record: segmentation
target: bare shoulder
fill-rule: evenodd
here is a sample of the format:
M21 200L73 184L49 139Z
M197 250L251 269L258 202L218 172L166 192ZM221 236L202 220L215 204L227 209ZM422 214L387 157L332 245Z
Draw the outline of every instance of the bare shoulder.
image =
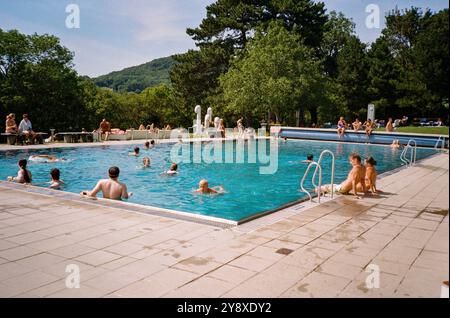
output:
M121 182L118 182L118 184L122 187L126 188L127 187L125 183Z

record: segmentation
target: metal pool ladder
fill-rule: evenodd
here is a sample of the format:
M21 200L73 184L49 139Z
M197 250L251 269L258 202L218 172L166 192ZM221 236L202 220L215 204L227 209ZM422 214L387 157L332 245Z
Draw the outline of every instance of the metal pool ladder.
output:
M439 150L439 143L441 143L441 150L445 150L446 140L445 136L439 136L439 138L435 145L434 149L437 150Z
M323 150L321 154L318 161L318 163L322 168L322 161L325 155L327 154L331 155L332 159L331 176L331 198L334 198L334 187L335 167L335 156L333 152L329 150ZM315 185L316 176L318 171L318 167L317 166L313 176L312 182L315 187L317 187L316 183Z
M415 140L411 139L405 147L400 155L400 158L403 163L405 163L406 167L411 166L412 166L416 163L417 151L417 143ZM411 152L410 159L409 159L406 157L409 149ZM412 146L412 143L414 143L414 146Z
M309 196L311 202L313 202L313 199L311 193L307 190L305 189L304 184L304 183L309 172L314 165L316 167L316 173L319 169L319 182L317 190L318 196L318 203L320 203L321 197L322 176L322 169L319 163L315 162L311 162L313 163L310 163L301 181L300 186L301 190ZM316 174L315 172L313 179L315 178ZM312 180L313 185L314 184L314 180Z

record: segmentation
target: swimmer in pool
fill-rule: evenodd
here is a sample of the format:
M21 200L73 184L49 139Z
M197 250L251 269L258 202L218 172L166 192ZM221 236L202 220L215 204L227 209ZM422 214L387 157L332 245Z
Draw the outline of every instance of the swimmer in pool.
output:
M143 167L145 168L149 168L151 163L151 161L149 157L144 157L143 160Z
M60 178L60 170L55 168L56 169L52 169L50 173L51 177L50 185L49 188L56 190L60 190L64 183Z
M224 192L223 188L221 186L210 188L207 180L204 179L199 182L199 189L196 190L195 193L202 194L223 194Z
M178 174L178 165L176 163L172 163L172 164L169 170L164 172L163 173L163 174L170 175L174 175Z
M392 144L390 146L391 148L396 149L400 148L400 144L398 139L394 140L393 140Z
M58 159L57 157L49 155L33 155L29 157L29 161L47 163L53 163L61 161L65 161L65 159L64 158Z
M85 191L81 192L81 195L87 197L91 199L96 199L96 195L100 192L102 192L105 199L117 200L128 199L134 194L127 191L127 186L119 181L119 177L120 171L118 167L111 167L109 170L109 179L100 180L92 191Z
M314 158L315 157L311 154L310 153L307 157L307 160L302 161L302 163L308 164L313 162Z
M150 142L148 141L145 142L144 146L146 150L147 150L151 149L155 147L155 140L151 140Z
M21 184L31 184L32 180L32 176L31 172L27 169L27 160L23 159L22 159L18 161L19 170L16 178L11 176L6 179L11 182L15 182Z
M135 156L135 157L139 156L140 150L140 148L139 147L135 147L134 150L134 152L129 153L129 156Z

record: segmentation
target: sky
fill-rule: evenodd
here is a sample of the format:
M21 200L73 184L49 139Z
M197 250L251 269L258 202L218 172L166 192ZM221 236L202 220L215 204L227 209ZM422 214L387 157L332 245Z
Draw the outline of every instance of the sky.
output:
M44 33L55 35L61 39L62 44L75 53L74 64L79 74L93 77L148 62L156 58L182 53L195 48L194 42L186 33L186 28L198 26L206 14L206 6L216 1L213 0L39 0L0 0L0 28L4 30L16 29L25 34ZM396 6L400 9L415 6L438 11L449 6L447 0L324 0L327 10L341 11L355 22L357 34L363 42L371 43L378 37L384 24L383 14ZM375 4L380 8L381 22L380 28L366 28L366 20L369 14L366 9L369 4ZM80 11L80 28L70 28L66 27L66 20L70 13L65 12L69 4L77 4Z

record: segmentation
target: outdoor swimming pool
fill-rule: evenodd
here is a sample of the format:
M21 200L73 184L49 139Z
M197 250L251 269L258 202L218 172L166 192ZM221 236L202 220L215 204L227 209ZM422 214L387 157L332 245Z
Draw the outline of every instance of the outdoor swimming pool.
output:
M323 150L328 149L336 154L336 168L335 183L340 183L345 179L349 170L348 155L353 152L357 152L364 158L372 155L378 162L378 174L400 167L402 163L399 158L401 150L394 150L389 147L383 146L288 140L286 143L280 140L278 148L278 169L276 174L260 175L260 167L269 164L251 163L179 163L179 175L172 177L161 175L170 166L172 144L159 144L155 149L141 150L140 157L129 157L128 154L134 146L126 145L15 151L0 151L0 179L5 181L8 176L17 174L17 160L37 154L50 154L68 160L64 162L52 163L37 163L29 162L29 168L33 174L33 184L40 186L49 186L41 183L50 180L49 172L53 168L60 168L61 178L66 182L65 191L76 193L92 189L100 178L107 178L108 167L115 165L121 169L120 181L125 182L134 195L129 202L145 205L227 219L237 221L262 212L273 210L306 197L304 193L299 192L299 183L308 165L300 162L309 154L313 154L316 161ZM211 186L222 185L228 193L218 196L205 196L195 195L191 192L198 187L198 182L202 179L208 179ZM323 162L323 183L330 183L331 159L327 156ZM417 149L417 159L422 159L436 153L435 149ZM152 163L149 169L142 169L142 159L149 155ZM251 141L256 144L260 142L269 144L269 140Z

